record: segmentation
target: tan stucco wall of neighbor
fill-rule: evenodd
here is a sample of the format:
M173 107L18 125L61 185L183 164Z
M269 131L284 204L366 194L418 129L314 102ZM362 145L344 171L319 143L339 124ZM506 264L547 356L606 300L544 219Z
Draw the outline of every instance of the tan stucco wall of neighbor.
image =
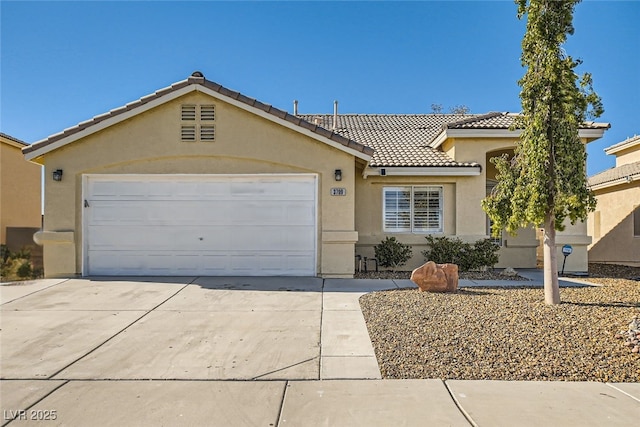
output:
M589 214L588 223L589 234L593 237L593 241L588 247L589 261L594 262L620 264L635 266L640 266L640 237L634 237L633 210L640 205L640 180L631 182L595 191L597 202L596 211Z
M21 151L22 145L0 136L0 243L6 244L6 227L25 227L40 228L42 220L41 197L41 174L42 167L26 160Z
M64 173L62 182L45 181L45 231L41 236L45 250L45 274L49 277L82 274L82 175L87 174L227 174L318 173L318 240L317 274L326 277L352 277L354 269L353 255L357 234L355 230L355 195L354 156L338 149L200 92L192 92L44 155L45 176L50 176L52 170L62 169ZM215 142L181 142L181 104L215 104ZM331 196L329 190L334 187L346 188L346 196ZM342 169L342 182L335 182L334 169Z
M616 158L616 167L626 164L634 163L635 162L640 161L640 145L637 144L627 149L616 153L615 152Z

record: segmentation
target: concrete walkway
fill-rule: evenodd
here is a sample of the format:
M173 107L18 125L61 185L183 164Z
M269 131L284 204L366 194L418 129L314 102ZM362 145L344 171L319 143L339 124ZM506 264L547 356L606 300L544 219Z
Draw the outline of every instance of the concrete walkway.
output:
M622 426L637 425L640 417L640 384L432 380L382 380L357 298L369 291L414 286L410 281L301 278L232 278L186 277L182 278L108 278L44 280L0 287L0 406L3 425L51 425L158 425L283 426L510 425L567 425ZM499 282L506 286L541 285L539 272L531 271L532 282ZM460 286L496 286L493 282L461 281ZM563 280L566 286L585 285L585 281Z

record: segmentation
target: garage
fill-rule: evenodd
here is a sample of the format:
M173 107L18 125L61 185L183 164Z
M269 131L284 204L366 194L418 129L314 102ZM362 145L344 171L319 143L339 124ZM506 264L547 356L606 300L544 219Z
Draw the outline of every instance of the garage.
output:
M169 276L194 275L221 276L313 276L317 274L317 176L313 174L195 175L140 174L136 175L83 175L83 275L146 275Z

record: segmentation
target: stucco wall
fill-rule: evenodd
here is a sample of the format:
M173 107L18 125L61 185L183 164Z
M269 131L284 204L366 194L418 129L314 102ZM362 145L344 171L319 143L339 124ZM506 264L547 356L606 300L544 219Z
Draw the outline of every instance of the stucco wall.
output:
M356 236L354 226L354 156L199 92L194 92L148 111L45 155L43 160L48 177L54 169L64 169L64 177L62 183L46 179L45 196L45 231L64 232L56 237L50 233L42 234L45 241L45 275L52 276L79 274L82 270L82 174L162 174L250 174L273 173L317 173L319 177L318 200L318 273L324 276L347 276L353 274L353 260L345 261L343 252L353 251ZM216 106L216 142L181 142L180 137L180 109L182 104L212 104ZM347 196L329 196L331 187L343 187L347 189ZM342 181L338 183L334 179L334 169L342 169ZM62 236L67 236L62 241L54 242Z
M640 161L640 145L636 145L625 150L615 153L616 157L616 167L622 165Z
M6 227L29 227L40 228L42 215L41 202L41 166L25 160L20 148L13 142L2 139L0 147L0 243L6 243Z
M356 246L356 254L368 257L374 257L374 246L388 236L396 236L400 241L413 247L413 258L402 268L409 270L421 265L425 260L421 253L426 247L425 233L384 233L382 225L382 188L386 186L442 185L444 190L444 232L439 235L457 237L469 242L488 237L487 218L481 206L482 199L486 196L487 180L495 180L495 167L490 163L489 159L515 147L516 140L512 138L483 139L479 138L450 138L441 146L442 150L459 162L477 162L482 168L479 176L439 177L370 176L366 179L358 177L356 181L356 229L359 234L359 240ZM500 259L496 267L535 268L537 263L536 252L542 241L537 239L535 227L521 229L514 235L504 232L499 255ZM587 272L587 245L592 241L588 235L585 223L571 224L567 223L564 231L557 233L558 268L561 269L564 258L561 252L562 245L571 244L574 252L566 259L565 272Z
M633 182L596 191L597 206L596 211L590 214L588 220L588 233L593 236L593 243L588 246L589 262L614 263L627 265L640 266L640 237L633 237L633 209L640 204L640 182Z

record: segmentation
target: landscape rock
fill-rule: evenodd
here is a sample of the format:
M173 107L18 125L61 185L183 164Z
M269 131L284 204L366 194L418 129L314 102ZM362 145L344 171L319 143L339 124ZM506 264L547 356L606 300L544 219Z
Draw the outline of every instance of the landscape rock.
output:
M517 271L509 266L502 271L501 275L509 277L513 277L518 275Z
M454 264L437 264L432 261L428 262L412 271L410 280L419 287L421 291L432 292L455 292L458 287L458 266Z

